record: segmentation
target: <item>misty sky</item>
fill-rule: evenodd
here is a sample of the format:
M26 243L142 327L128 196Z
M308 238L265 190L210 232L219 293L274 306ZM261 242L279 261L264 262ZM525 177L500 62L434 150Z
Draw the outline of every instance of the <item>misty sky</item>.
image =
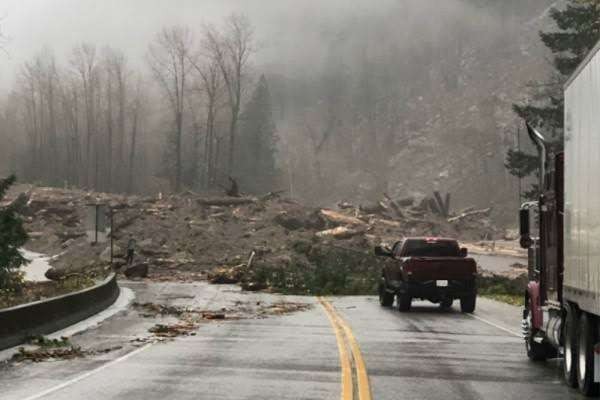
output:
M29 59L45 46L51 46L60 61L67 59L71 46L84 41L94 43L100 46L107 45L122 49L133 63L142 61L149 43L161 27L176 24L185 24L198 31L204 23L217 23L225 16L233 12L246 13L256 28L258 38L261 44L260 61L269 63L282 56L281 51L293 53L308 51L304 46L300 46L291 39L306 36L307 44L318 33L313 25L315 18L337 18L342 12L378 12L384 5L399 4L392 0L378 0L374 6L371 1L359 0L209 0L0 0L0 11L2 31L11 40L5 45L7 53L0 63L0 87L5 89L11 85L14 73L23 62Z

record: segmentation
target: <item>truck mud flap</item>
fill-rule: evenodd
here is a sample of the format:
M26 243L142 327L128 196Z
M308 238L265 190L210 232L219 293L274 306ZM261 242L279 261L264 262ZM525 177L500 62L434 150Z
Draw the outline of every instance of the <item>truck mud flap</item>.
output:
M596 343L594 347L594 382L598 383L599 381L600 383L600 343Z

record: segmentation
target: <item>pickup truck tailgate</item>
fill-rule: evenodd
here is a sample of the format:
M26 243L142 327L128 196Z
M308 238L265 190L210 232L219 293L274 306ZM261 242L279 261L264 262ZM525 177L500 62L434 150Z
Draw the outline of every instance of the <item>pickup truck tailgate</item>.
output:
M438 257L434 258L416 257L412 257L404 260L402 270L406 278L413 281L446 280L464 280L473 278L477 272L477 265L474 259L470 258L446 257L442 258Z

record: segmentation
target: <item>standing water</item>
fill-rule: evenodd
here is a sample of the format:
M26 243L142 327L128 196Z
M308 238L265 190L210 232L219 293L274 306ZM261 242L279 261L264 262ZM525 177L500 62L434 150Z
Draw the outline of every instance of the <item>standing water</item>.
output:
M24 265L19 270L25 273L24 277L26 281L38 282L49 281L45 276L46 271L52 267L49 264L50 257L43 254L33 252L25 249L20 249L21 253L26 259L30 261L28 264Z

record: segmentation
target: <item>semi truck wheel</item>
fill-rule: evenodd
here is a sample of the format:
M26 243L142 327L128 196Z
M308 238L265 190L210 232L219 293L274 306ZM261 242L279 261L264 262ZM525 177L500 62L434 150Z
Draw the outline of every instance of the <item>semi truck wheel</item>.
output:
M567 316L566 314L563 330L564 343L563 360L563 371L565 380L567 385L573 388L577 387L578 384L575 364L577 359L577 317L574 309L567 307L566 310Z
M412 299L409 295L405 294L399 294L398 297L398 307L399 311L404 312L405 312L409 311L411 307Z
M580 391L587 396L596 396L599 392L600 385L594 382L594 345L597 339L597 330L593 318L586 313L582 313L579 320L579 332L577 367L577 379Z
M461 311L464 313L472 313L475 311L476 305L476 295L474 294L461 298L460 301Z
M379 297L380 305L384 307L390 307L393 305L394 299L394 294L387 291L384 283L380 283L379 288Z

